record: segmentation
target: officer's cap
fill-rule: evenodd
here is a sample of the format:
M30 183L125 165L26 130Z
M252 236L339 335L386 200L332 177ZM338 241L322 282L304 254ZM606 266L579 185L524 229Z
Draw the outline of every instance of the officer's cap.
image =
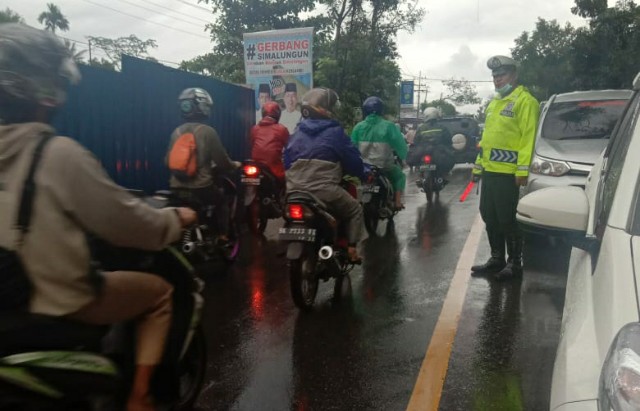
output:
M513 59L509 57L500 55L497 55L490 58L487 62L487 67L492 70L492 75L502 75L508 72L511 72L516 70L519 64Z

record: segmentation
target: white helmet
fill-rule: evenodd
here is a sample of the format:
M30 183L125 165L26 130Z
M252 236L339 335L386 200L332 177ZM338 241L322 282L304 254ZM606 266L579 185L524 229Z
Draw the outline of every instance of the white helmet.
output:
M437 120L441 118L442 116L441 112L438 108L432 107L427 107L423 112L425 122L433 120Z

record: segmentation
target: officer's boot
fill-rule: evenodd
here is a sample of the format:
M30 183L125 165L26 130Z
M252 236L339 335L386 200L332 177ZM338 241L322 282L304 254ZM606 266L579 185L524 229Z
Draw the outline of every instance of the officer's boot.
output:
M497 273L505 267L505 241L504 236L500 232L493 230L487 230L488 237L491 249L491 256L485 264L477 265L471 267L472 275L481 275Z
M523 273L523 242L521 237L517 235L510 235L507 239L508 260L506 266L493 277L499 281L504 281L515 278L521 277Z

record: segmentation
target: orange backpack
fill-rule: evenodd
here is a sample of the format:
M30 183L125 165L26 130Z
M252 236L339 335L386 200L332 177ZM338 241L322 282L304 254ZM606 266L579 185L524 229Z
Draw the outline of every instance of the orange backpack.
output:
M173 175L180 179L188 179L194 177L197 172L197 149L195 135L196 130L192 132L183 132L176 140L168 155L168 166Z

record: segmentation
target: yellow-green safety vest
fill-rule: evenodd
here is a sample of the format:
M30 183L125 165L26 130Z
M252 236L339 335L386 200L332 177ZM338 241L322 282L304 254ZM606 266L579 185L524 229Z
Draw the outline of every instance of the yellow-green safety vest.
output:
M480 143L480 152L477 158L473 174L480 174L484 171L497 173L510 174L517 176L528 176L534 145L539 115L539 103L524 86L519 86L503 99L498 95L491 101L486 110L485 128Z

